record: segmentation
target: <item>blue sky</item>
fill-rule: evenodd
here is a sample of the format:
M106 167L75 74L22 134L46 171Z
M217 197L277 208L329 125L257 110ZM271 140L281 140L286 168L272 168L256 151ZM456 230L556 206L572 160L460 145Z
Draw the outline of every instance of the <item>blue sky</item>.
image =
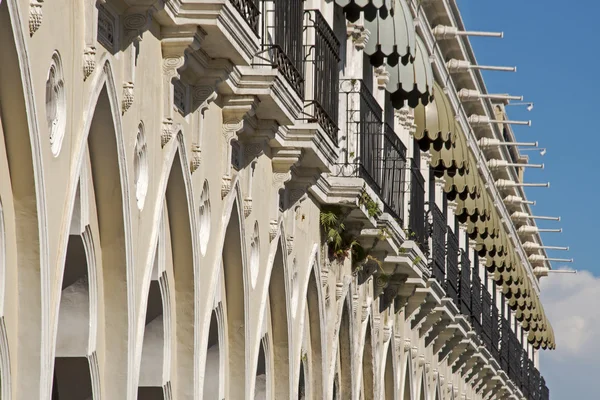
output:
M600 292L600 265L595 262L593 249L599 246L596 233L600 218L596 208L600 191L597 184L600 134L596 118L599 113L594 97L600 90L600 80L597 73L597 16L600 12L600 1L577 0L577 12L569 2L554 0L541 1L505 0L500 2L489 0L457 0L468 30L504 31L504 39L486 38L470 38L479 64L517 66L517 73L487 71L484 75L489 93L506 93L525 96L525 101L535 102L535 108L530 112L518 106L509 108L511 119L532 120L532 127L514 127L518 141L537 142L549 151L542 157L536 152L529 152L531 163L545 163L545 170L527 170L525 182L551 182L551 188L533 188L527 191L528 198L538 202L533 208L534 215L563 217L561 222L538 222L540 227L563 228L563 234L550 233L543 236L546 245L570 246L570 252L550 252L551 257L574 258L573 269L589 271L575 275L553 275L542 280L542 298L557 335L557 351L542 353L542 373L546 376L553 400L577 398L583 400L600 398L598 394L600 346L595 345L594 336L600 335L600 309L597 298Z

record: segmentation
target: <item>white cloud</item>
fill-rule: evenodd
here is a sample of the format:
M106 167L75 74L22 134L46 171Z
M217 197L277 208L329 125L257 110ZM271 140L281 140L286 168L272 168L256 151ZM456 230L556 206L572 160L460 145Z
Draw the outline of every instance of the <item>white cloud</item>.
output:
M586 399L596 399L598 363L600 359L600 304L600 278L593 276L589 271L581 271L577 274L553 274L541 280L541 295L544 308L554 329L557 349L552 351L542 351L541 362L541 371L551 391L551 399L567 399L571 398Z
M542 303L554 329L558 351L562 356L573 357L594 357L600 354L600 347L597 337L600 332L600 278L595 277L587 271L582 271L577 274L551 274L541 280L542 292Z

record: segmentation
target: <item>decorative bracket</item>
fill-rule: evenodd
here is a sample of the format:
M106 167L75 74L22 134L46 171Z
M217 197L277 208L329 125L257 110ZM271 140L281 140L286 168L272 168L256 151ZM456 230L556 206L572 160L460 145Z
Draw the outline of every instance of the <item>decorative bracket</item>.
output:
M42 23L43 19L43 13L42 6L43 0L34 0L30 2L29 15L29 25L30 37L32 37L37 30L38 30Z

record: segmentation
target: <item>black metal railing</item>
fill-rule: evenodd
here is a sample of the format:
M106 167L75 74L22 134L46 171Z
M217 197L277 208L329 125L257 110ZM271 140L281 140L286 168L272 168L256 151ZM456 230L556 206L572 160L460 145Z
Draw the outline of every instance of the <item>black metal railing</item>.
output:
M501 320L501 325L500 330L501 328L500 349L500 356L499 363L501 367L504 371L508 371L509 356L510 352L509 347L510 336L511 330L509 322L506 318L502 317Z
M452 299L456 306L460 308L459 297L459 247L459 242L458 238L451 228L447 226L447 248L446 261L447 259L446 268L447 266L446 275L446 290L448 297Z
M481 281L479 276L474 267L474 271L472 279L471 294L471 322L475 332L481 335L482 331L481 319L482 313L481 295L482 289ZM477 264L474 266L477 267Z
M410 233L409 238L418 244L422 251L428 253L428 244L426 224L425 199L425 180L420 170L415 164L414 159L411 159L410 197L409 228Z
M492 317L491 313L492 307L492 301L491 296L486 286L482 286L482 297L481 295L482 303L482 339L484 344L487 349L491 352L492 344L491 334L492 328Z
M402 225L402 218L404 207L404 178L406 170L406 148L391 126L383 124L382 116L383 111L365 83L361 80L344 80L339 84L346 111L346 156L345 165L349 166L354 165L353 173L363 178L373 191L379 195L385 207L385 211L389 213Z
M546 385L545 380L542 376L540 385L541 399L539 400L549 400L550 396L549 395L549 390L547 386Z
M333 31L319 10L305 10L304 15L304 38L306 66L308 70L306 76L312 78L312 94L307 101L306 108L308 113L313 120L319 123L329 137L337 144L339 91L339 73L338 66L340 59L339 53L340 49L340 44Z
M261 51L257 55L255 65L269 65L273 68L277 68L299 96L304 100L304 84L303 26L304 22L303 0L261 0L262 8L262 40Z
M382 172L381 190L382 198L386 211L399 221L400 226L403 226L404 199L404 195L406 160L406 148L394 130L389 124L385 124L383 137Z
M446 286L445 282L446 276L446 235L447 231L446 218L438 206L434 203L429 203L429 205L432 221L431 233L432 247L432 258L430 266L432 276L444 287Z
M461 265L459 287L459 296L460 302L459 309L462 315L471 316L471 265L470 260L468 256L468 252L461 250Z
M243 18L248 24L254 33L258 34L259 21L260 17L260 12L255 0L231 0L232 4L236 8Z
M499 358L499 352L500 330L499 311L494 299L492 299L491 314L491 330L490 334L491 338L491 346L490 351L493 356L497 361Z

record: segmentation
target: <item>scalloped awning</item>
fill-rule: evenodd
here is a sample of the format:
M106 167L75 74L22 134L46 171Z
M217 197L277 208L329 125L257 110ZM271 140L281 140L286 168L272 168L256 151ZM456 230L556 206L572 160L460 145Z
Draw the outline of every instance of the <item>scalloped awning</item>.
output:
M360 18L360 14L362 11L377 10L385 6L390 0L335 0L335 3L343 8L347 19L351 22L356 22Z
M377 8L373 6L364 9L365 27L371 34L369 39L366 44L364 51L369 56L372 66L379 67L385 63L389 66L395 66L399 64L406 65L414 61L416 54L416 36L413 19L406 3L401 0L385 0L383 5Z
M416 50L414 62L407 65L399 63L395 66L386 66L389 73L389 80L386 85L386 89L391 95L391 102L394 108L399 109L407 105L412 108L416 108L420 104L426 106L433 100L434 93L434 76L429 57L429 53L425 44L420 37L416 36Z
M436 98L428 104L418 106L414 111L414 120L416 127L414 137L418 142L420 148L424 151L430 151L434 152L439 151L444 147L448 149L452 146L455 138L456 125L454 115L448 99L439 85L434 83Z

